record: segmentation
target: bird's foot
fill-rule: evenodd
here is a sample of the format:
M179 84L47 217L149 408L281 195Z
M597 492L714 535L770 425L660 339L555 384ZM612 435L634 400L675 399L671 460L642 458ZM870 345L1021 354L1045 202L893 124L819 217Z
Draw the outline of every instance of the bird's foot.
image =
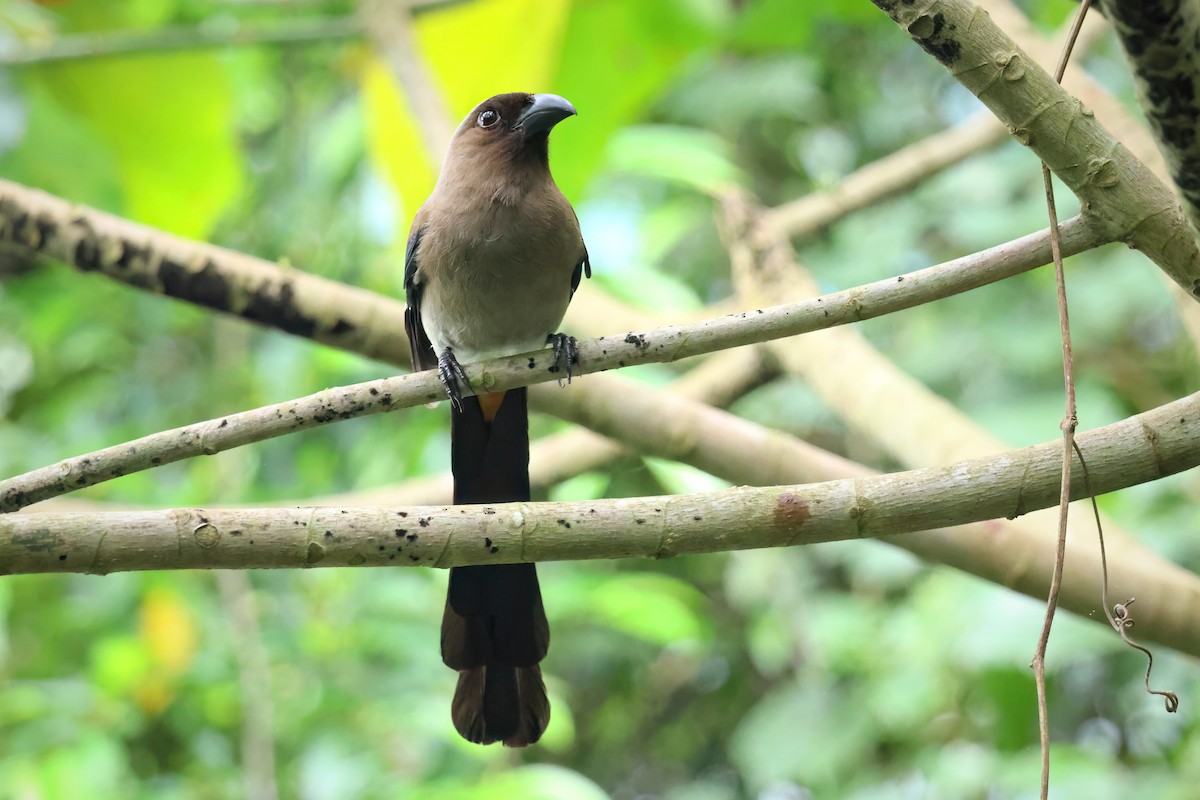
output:
M564 373L567 384L571 382L573 367L579 363L579 357L578 344L576 338L560 332L552 334L547 337L547 343L553 347L554 363L548 370L557 373ZM558 380L558 386L564 385L561 376Z
M454 407L461 410L462 406L463 388L470 390L470 383L465 371L449 347L446 347L438 357L438 376Z

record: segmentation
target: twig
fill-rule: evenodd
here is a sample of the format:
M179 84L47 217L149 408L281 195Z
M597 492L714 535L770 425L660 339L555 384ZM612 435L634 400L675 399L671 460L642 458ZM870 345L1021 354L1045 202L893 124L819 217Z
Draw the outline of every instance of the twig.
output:
M646 363L661 363L876 317L978 287L1042 265L1047 261L1047 234L1042 232L946 263L809 300L644 332L580 341L580 375ZM76 457L0 482L0 511L13 511L41 500L138 471L202 454L206 455L335 421L441 400L445 396L435 370L326 390L298 399L166 431ZM496 391L558 379L547 350L467 365L472 387ZM1081 216L1064 224L1065 246L1071 253L1086 249L1104 238Z
M1049 800L1050 741L1045 671L1045 657L1061 589L1067 539L1069 507L1071 495L1072 454L1076 444L1073 436L1078 425L1069 320L1062 252L1052 178L1050 168L1043 162L1042 169L1056 282L1057 302L1061 334L1066 410L1060 425L1063 436L1058 532L1054 564L1043 624L1032 661L1037 695L1041 752L1041 799ZM1061 82L1077 35L1092 1L1083 0L1067 38L1054 74L1054 82Z
M864 166L827 191L816 192L764 211L759 221L765 236L805 237L851 214L923 181L981 151L1007 141L1008 130L986 109L955 127L935 134Z
M162 28L149 32L136 31L70 35L58 37L43 47L32 46L15 52L0 53L0 66L22 66L101 57L153 55L171 51L190 50L229 46L237 46L333 43L362 36L362 26L354 16L341 17L286 21L264 26L246 26L231 20L219 20L217 24L180 28Z

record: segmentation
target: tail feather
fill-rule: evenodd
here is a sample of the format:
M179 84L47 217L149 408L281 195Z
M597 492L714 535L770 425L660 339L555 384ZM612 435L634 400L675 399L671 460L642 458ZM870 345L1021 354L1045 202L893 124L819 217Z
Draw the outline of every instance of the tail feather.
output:
M486 745L499 741L509 747L523 747L537 742L549 722L550 707L539 667L512 667L496 664L461 671L452 706L452 719L457 730L468 741Z
M470 741L485 744L501 741L508 746L524 746L537 741L549 720L550 709L538 663L545 657L550 638L534 564L510 564L452 568L443 620L441 640L443 662L461 673L452 707L452 718L459 733ZM464 398L461 409L452 411L452 464L455 504L530 500L528 418L525 389L509 390L489 421L476 398Z

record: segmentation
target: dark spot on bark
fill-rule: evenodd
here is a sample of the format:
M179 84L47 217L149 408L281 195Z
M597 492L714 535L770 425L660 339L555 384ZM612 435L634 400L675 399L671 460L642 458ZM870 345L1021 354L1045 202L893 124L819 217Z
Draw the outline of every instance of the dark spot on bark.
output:
M340 336L346 334L356 329L356 325L345 319L339 318L330 331L333 336Z
M325 423L333 420L337 415L331 410L325 409L319 411L315 414L313 416L314 421L321 423Z
M379 393L378 389L374 387L369 388L369 393L373 396L377 396Z
M223 419L220 424L218 428L223 428L227 427L228 423L228 419Z
M567 520L563 519L558 519L556 523L567 529L571 529L571 524Z
M411 533L406 536L406 539L411 542L418 539L418 533Z
M82 477L77 478L75 482L76 486L84 486L87 482L87 477Z
M406 511L399 511L397 512L400 517L407 517L408 515Z
M159 457L152 457L150 461L151 465L161 465L163 460Z
M531 356L528 360L527 369L534 369L536 365L536 359Z
M639 349L645 349L647 345L644 335L639 334L629 333L624 340L625 342L633 345Z
M394 560L395 558L395 554L390 554L388 557L389 560Z
M293 284L289 279L277 284L267 282L256 288L242 314L245 318L311 339L317 327L316 322L312 317L304 313L295 301Z
M379 404L381 407L390 405L392 402L392 397L390 393L384 393L380 399Z
M495 509L490 507L486 507L482 510L485 515L494 515L497 513Z
M403 537L407 532L407 530L402 528L397 528L393 530L396 537Z
M489 537L485 537L485 548L489 548L492 547L492 541Z
M415 555L410 555L409 557L411 561L415 562L419 561L419 557Z
M430 523L431 518L421 518L418 520L420 527L428 527Z
M702 516L698 515L694 515L693 517L693 521L700 521L702 520Z
M59 554L58 559L61 563L61 561L65 561L67 558L67 554Z
M499 548L494 546L490 548L490 552L494 554L499 552Z
M73 257L73 263L80 271L95 271L100 269L100 250L95 234L89 229L86 235L81 238L76 247Z
M645 519L643 518L638 518L635 520L636 524L640 525L645 523Z
M927 15L921 15L908 26L908 31L920 46L945 65L949 66L955 63L961 55L961 44L955 39L942 35L946 27L945 14L938 13L931 16Z
M381 552L385 551L385 546L383 545L379 545L377 549Z
M148 252L148 248L136 245L128 241L122 241L122 252L114 264L124 270L128 270L136 266L140 268L144 266L147 260ZM184 295L175 295L182 297Z
M898 276L897 278L897 282L903 282L905 278L903 277L905 276Z
M774 512L774 521L777 526L792 529L798 529L812 516L807 503L802 497L790 492L785 492L778 497Z
M227 277L220 272L212 261L207 261L199 271L191 270L177 261L165 257L161 262L158 270L164 293L203 306L224 311L230 307L231 290Z
M241 536L243 532L239 529L235 529L230 531L230 535L233 536Z
M250 545L254 545L255 543L256 542L252 539L248 541Z

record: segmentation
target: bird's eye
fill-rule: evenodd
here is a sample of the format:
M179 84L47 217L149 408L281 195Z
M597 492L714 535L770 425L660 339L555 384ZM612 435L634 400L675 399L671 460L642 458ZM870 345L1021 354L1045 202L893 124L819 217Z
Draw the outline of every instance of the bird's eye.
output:
M479 127L484 128L491 128L501 121L500 115L492 109L488 109L480 113L478 120Z

